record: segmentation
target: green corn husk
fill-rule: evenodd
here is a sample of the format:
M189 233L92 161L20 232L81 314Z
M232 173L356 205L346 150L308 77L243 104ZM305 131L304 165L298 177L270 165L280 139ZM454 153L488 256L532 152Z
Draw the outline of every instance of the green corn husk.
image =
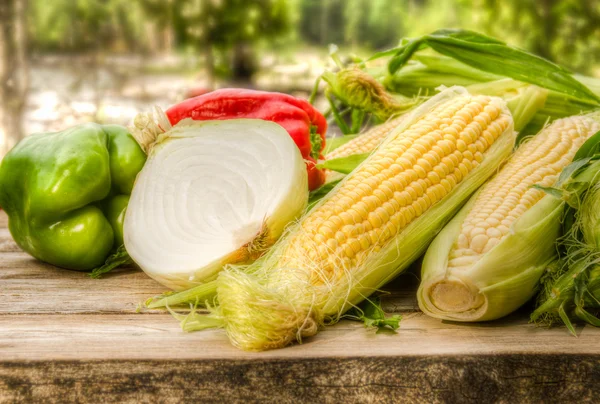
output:
M408 64L393 74L388 74L380 68L366 70L377 78L381 78L381 82L387 90L408 97L413 97L417 95L431 95L437 93L437 88L441 85L458 85L469 86L503 79L503 76L489 73L466 65L448 57L434 55L416 54Z
M436 93L436 88L442 85L465 85L472 92L479 87L482 94L487 88L491 95L497 95L491 82L502 80L502 76L489 73L479 70L448 57L433 55L415 55L413 60L401 69L393 74L388 74L380 69L366 69L380 81L388 91L408 97L432 95ZM528 124L522 128L517 128L519 132L518 143L522 139L537 133L548 123L560 118L580 114L597 108L598 104L592 101L550 90L545 103L533 116ZM595 94L600 95L600 79L577 75L575 79L585 85Z
M369 60L384 58L387 63L386 70L377 67L367 70L375 77L390 91L408 97L417 95L424 96L435 94L435 89L441 85L470 85L489 82L505 77L539 86L550 91L546 107L540 110L530 124L521 132L519 139L535 134L547 123L559 118L578 114L595 109L600 105L600 79L573 74L565 69L544 59L509 45L501 41L475 32L464 30L439 30L430 34L415 38L403 38L398 47L373 55Z
M575 78L570 71L545 59L509 45L502 41L473 31L448 29L441 29L430 34L415 38L403 38L397 47L377 53L368 60L387 58L387 67L390 74L394 74L405 66L416 53L429 48L442 55L450 57L471 67L485 72L532 84L599 105L600 97Z
M342 70L339 74L326 72L323 77L329 84L326 94L332 95L329 99L336 122L344 134L356 133L365 121L365 115L389 117L393 109L389 100L399 99L398 104L406 106L413 102L418 104L421 99L434 95L439 87L456 85L468 87L508 78L549 90L547 105L537 112L531 123L521 130L518 141L535 134L547 123L559 118L570 116L593 110L600 106L600 79L573 74L564 68L549 61L498 40L472 31L443 29L417 38L403 38L398 47L375 54L365 61L358 61L359 65L344 69L336 50L331 56ZM353 80L352 75L362 74L357 66L361 67L367 76L371 76L393 95L389 97L371 96L382 92L368 93L355 84L365 80ZM379 58L387 62L386 66L374 65L369 62ZM351 118L351 127L346 122L346 112ZM401 112L403 108L396 108L396 113Z
M544 107L548 95L548 91L539 87L523 83L510 79L503 79L466 87L469 93L500 97L504 99L513 117L515 130L520 133L531 121L539 110ZM389 130L384 126L376 126L373 131L366 132L364 136L360 135L349 135L333 138L328 142L329 148L327 152L329 153L342 145L349 147L347 154L325 155L325 162L319 164L317 168L323 168L343 174L347 174L360 164L377 145L373 136L379 136L380 142ZM403 113L399 118L408 115ZM330 178L337 178L331 174Z
M435 298L428 293L440 282L440 269L446 268L449 252L461 227L463 221L475 200L475 196L439 235L430 246L423 260L421 285L417 294L420 308L427 314L437 318L464 322L493 320L505 316L518 308L534 295L538 281L544 270L555 258L554 244L559 235L562 203L547 195L513 225L512 233L467 272L455 278L450 276L443 284L443 288L452 289L457 296L466 297L464 307L473 307L468 309L457 306L455 310L449 311L447 302L444 307L435 303Z
M520 182L512 182L519 178L524 181L537 175L547 184L552 184L558 175L545 178L548 174L546 165L525 166L521 159L527 156L536 156L540 151L557 144L557 139L567 137L569 150L561 148L563 155L556 154L556 158L564 158L564 165L576 156L576 147L591 137L600 125L595 114L582 117L575 117L577 132L571 135L573 129L559 122L545 129L532 142L524 144L501 171L481 189L439 234L428 249L423 260L421 284L417 293L420 309L430 316L447 320L468 322L493 320L511 313L535 295L540 278L551 263L557 259L555 243L560 235L565 200L538 191L535 201L526 208L492 202L497 198L506 201L509 197L523 202L527 188L512 192L522 186ZM474 239L482 237L486 249L474 247ZM500 232L500 224L508 228L505 233ZM487 244L489 238L495 238L496 244ZM554 149L545 158L559 152ZM510 221L504 222L509 216L515 218ZM470 233L470 239L465 234Z
M546 190L550 195L565 201L567 205L564 223L564 234L559 240L560 259L553 264L542 281L542 289L537 298L537 307L531 316L531 320L538 324L550 326L563 322L572 333L576 335L573 321L582 321L595 326L600 326L598 315L600 311L600 131L581 148L578 160L565 169L557 186Z

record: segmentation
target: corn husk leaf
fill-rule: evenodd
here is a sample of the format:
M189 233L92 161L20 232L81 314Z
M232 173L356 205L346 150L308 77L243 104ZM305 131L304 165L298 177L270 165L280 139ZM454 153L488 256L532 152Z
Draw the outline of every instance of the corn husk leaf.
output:
M407 63L414 53L427 48L431 48L442 55L449 56L461 62L480 70L536 85L548 89L594 102L600 104L600 98L584 85L575 79L568 70L547 60L517 48L512 47L501 41L472 31L443 29L421 37L409 39L404 39L398 47L376 54L368 60L391 56L388 66L389 73L393 74Z
M326 145L322 153L324 156L335 150L341 146L360 136L361 135L352 134L354 135L346 135L333 137L327 139Z
M600 244L597 239L600 229L600 221L598 217L600 204L600 132L592 137L581 147L576 157L580 159L572 163L561 175L558 186L553 189L550 195L567 201L564 224L564 234L559 240L558 245L560 256L555 269L542 280L543 288L537 298L536 308L530 317L534 323L550 326L561 322L566 325L570 332L576 336L573 321L582 321L594 326L600 326L600 319L596 316L600 311Z
M423 260L421 284L417 293L419 305L426 314L438 318L463 322L492 320L509 314L536 294L538 282L547 265L554 260L556 255L554 244L559 234L563 203L550 196L546 196L514 222L511 233L474 265L465 271L447 274L448 257L461 228L463 222L475 202L475 197L462 209L442 231L430 246ZM460 296L469 296L469 301L457 306L456 310L448 310L448 303L435 302L435 287L441 283L447 287L453 287Z
M316 167L320 169L326 169L344 174L349 174L368 158L371 153L360 153L358 154L354 154L344 157L342 157L326 160L316 165Z

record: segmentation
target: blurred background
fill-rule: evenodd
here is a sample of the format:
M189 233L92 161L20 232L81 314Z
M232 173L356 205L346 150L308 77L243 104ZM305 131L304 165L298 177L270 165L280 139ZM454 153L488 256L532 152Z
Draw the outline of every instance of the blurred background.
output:
M328 44L337 44L342 54L368 55L374 51L396 45L401 38L422 35L440 28L465 28L479 31L529 50L578 72L600 77L600 1L593 0L277 0L0 0L0 157L25 134L61 129L87 121L128 124L136 113L157 105L165 108L181 99L224 86L238 86L285 92L308 96L316 78L329 63Z

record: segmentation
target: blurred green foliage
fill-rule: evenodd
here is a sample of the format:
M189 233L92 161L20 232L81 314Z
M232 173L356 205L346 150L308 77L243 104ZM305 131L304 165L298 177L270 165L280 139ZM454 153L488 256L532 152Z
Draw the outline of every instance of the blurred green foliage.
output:
M471 28L479 29L490 35L502 38L529 50L541 56L555 61L578 71L589 72L592 67L600 63L600 0L513 0L509 1L477 0L473 9L473 17L476 23ZM462 0L462 4L473 4L472 1Z
M349 47L377 49L395 45L400 38L428 33L442 27L472 29L497 37L581 72L588 73L600 62L600 1L594 0L300 0L30 0L29 23L33 50L38 51L74 51L95 50L151 52L178 49L211 50L221 57L240 45L251 47L258 43L274 46L307 44L320 46L332 43Z
M51 51L73 51L77 52L87 49L109 48L118 49L125 47L129 50L139 49L144 42L143 25L139 23L146 18L143 11L135 1L125 0L106 0L102 1L88 0L29 0L29 19L28 24L31 44L34 50Z
M146 15L163 27L168 26L172 27L178 44L192 44L200 46L207 44L219 48L231 47L240 42L250 42L265 37L273 39L290 31L292 27L292 16L294 12L293 2L288 0L137 0L142 7Z

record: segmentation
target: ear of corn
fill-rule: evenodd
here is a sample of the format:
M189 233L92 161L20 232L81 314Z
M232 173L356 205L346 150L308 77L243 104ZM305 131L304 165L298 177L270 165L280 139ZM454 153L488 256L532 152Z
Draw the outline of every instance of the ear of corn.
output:
M522 138L522 132L536 116L540 110L544 108L548 99L549 91L540 87L534 85L530 85L510 79L504 79L477 85L472 85L467 88L470 93L475 94L496 95L502 97L507 103L507 105L513 117L515 130L519 133L519 138Z
M426 313L434 317L458 321L479 321L496 319L512 312L532 297L543 270L555 257L555 241L559 234L563 202L548 195L532 185L552 186L562 171L570 162L581 145L600 128L595 120L583 115L558 120L520 147L510 160L494 178L484 185L463 209L437 237L426 252L422 268L422 279L418 294L419 307Z
M507 79L503 79L493 82L470 86L466 89L472 94L499 95L506 101L513 118L515 130L519 131L527 125L544 105L548 94L548 90ZM332 151L325 156L325 160L329 160L347 157L351 155L369 153L376 149L390 132L400 125L408 114L404 114L391 119L384 123L374 127ZM334 173L329 172L330 176L334 178Z
M322 324L337 320L340 315L397 275L419 256L433 238L472 193L491 176L511 152L515 139L512 118L502 99L484 96L472 96L463 89L451 87L418 108L389 135L375 152L311 210L300 222L290 228L287 233L266 256L249 268L230 268L219 275L217 292L220 305L215 315L221 320L233 344L245 350L260 350L282 347L296 340L315 334Z

